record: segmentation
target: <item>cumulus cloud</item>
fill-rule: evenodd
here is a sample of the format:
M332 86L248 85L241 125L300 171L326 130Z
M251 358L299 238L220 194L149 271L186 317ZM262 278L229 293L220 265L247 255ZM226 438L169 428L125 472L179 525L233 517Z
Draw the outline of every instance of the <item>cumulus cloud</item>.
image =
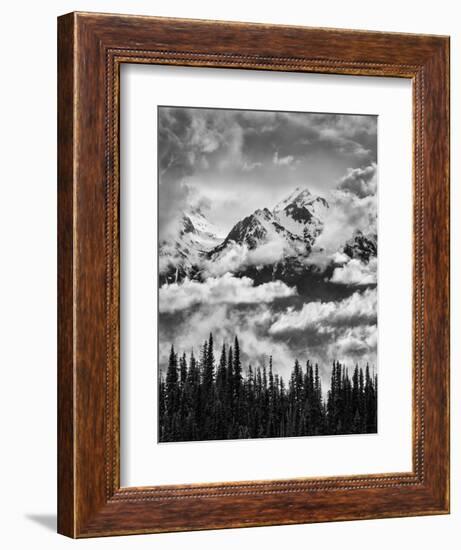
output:
M311 302L304 304L300 311L290 307L284 313L280 314L268 331L272 334L280 334L314 328L321 332L330 332L336 327L350 327L355 325L376 323L377 311L377 296L376 289L369 289L362 293L356 292L344 300L335 302Z
M272 265L282 260L284 257L302 254L306 252L304 243L291 243L275 233L270 238L252 250L245 244L231 243L227 245L217 258L216 256L211 260L205 260L202 264L203 272L208 276L216 277L224 275L225 273L238 271L247 267L262 267L266 265Z
M262 244L256 248L248 251L248 256L246 260L248 265L253 265L260 266L273 264L280 260L284 255L292 253L292 247L286 245L289 244L281 238L274 238L269 241Z
M228 273L218 278L209 277L205 282L186 279L181 283L165 284L159 290L159 309L161 313L170 313L183 310L198 304L246 304L271 302L278 298L284 298L296 295L296 289L289 287L280 281L272 281L255 287L253 280L247 277L237 278Z
M274 154L273 159L273 163L276 165L284 166L285 165L289 165L293 163L294 159L293 155L289 155L281 157L279 157L278 152L277 150Z
M377 233L377 205L376 196L372 195L361 198L348 192L338 190L331 193L327 199L331 208L326 209L322 219L323 225L323 230L316 240L311 254L307 262L324 268L332 262L337 263L336 259L345 243L359 231L365 235Z
M343 265L334 269L333 273L330 279L331 282L340 284L353 285L368 285L377 283L377 258L371 258L369 263L366 264L358 259L352 259Z
M323 373L327 372L333 360L338 360L351 367L357 363L375 365L377 349L377 318L376 289L362 292L356 292L349 297L340 301L318 302L312 302L305 304L299 309L288 307L283 311L273 315L271 324L268 328L268 333L275 341L288 342L295 347L297 353L319 363L323 368Z
M350 257L346 254L343 252L339 251L334 254L333 253L332 259L333 263L337 265L343 265L349 262L350 261Z
M372 363L377 350L377 324L347 328L334 342L331 347L330 352L337 357L346 357L356 360L360 358L366 357L368 361Z
M376 163L372 163L372 164L363 168L350 168L345 176L340 181L338 185L338 189L350 192L360 198L362 198L376 194L377 186L377 167Z
M242 165L242 170L245 172L250 172L262 166L262 163L260 162L253 162L246 160L245 160Z
M337 259L344 244L358 232L368 235L377 233L376 164L373 163L367 167L358 169L349 169L347 174L341 179L336 189L331 191L326 197L330 207L324 211L322 218L323 228L315 243L312 253L306 262L325 268L331 263L341 263ZM373 263L368 269L353 262L349 267L338 268L333 282L340 282L341 277L345 279L349 276L355 280L359 278L359 266L364 278L368 273L370 282L373 277L373 270L376 271L376 267ZM349 284L361 284L352 282Z
M202 268L206 276L217 277L223 276L227 273L232 273L236 271L247 264L249 252L248 246L234 243L226 247L220 254L219 259L209 260L205 260L203 263Z

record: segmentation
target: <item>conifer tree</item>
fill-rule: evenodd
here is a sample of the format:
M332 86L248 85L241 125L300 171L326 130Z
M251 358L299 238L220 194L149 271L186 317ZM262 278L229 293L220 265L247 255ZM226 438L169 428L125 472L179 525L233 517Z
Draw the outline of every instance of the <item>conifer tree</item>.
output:
M171 347L168 367L166 375L166 409L169 417L172 417L176 411L177 408L179 395L178 394L178 379L177 356L174 350L173 344Z
M229 346L228 354L227 371L227 389L226 393L227 397L226 401L227 403L227 409L230 417L232 418L234 411L234 384L233 365L234 363L232 346Z
M234 342L233 368L234 388L234 394L236 399L238 399L240 394L242 379L242 369L240 357L240 352L239 341L236 335Z
M203 376L203 385L204 393L208 398L211 393L212 388L214 380L214 359L213 338L211 333L210 333L208 342L205 342L203 348L202 362Z
M225 400L225 391L227 380L227 374L226 355L225 344L223 344L221 352L220 359L216 375L216 379L217 395L218 399L224 404Z
M186 355L184 352L179 362L180 372L180 387L183 392L186 383L187 375L187 362Z

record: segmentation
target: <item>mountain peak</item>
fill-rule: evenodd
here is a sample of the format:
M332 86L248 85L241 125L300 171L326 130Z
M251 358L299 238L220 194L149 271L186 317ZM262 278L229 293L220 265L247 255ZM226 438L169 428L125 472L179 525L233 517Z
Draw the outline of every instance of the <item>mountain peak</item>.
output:
M313 196L308 188L297 187L284 199L275 205L273 212L279 212L283 210L288 206L293 204L299 207L303 206L312 200Z
M271 218L273 216L272 215L268 208L264 208L262 209L257 209L254 213L253 215L258 218L261 218L267 220Z

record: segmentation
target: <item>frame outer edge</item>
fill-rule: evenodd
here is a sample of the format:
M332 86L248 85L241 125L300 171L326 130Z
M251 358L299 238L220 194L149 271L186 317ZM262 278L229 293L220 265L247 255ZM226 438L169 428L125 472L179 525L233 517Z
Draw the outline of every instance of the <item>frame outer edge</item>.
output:
M446 430L448 439L446 452L447 456L446 487L444 496L446 513L451 514L451 418L450 414L451 402L451 193L451 174L450 170L451 164L451 62L451 38L449 35L445 41L445 68L446 74L445 78L446 94L447 132L447 157L445 169L445 175L447 183L448 203L447 209L448 251L449 255L448 260L448 268L447 281L449 296L448 305L448 323L449 323L447 348L448 360L449 363L447 375L447 403L445 412L447 425Z
M58 123L59 157L58 164L58 264L59 268L58 287L58 532L73 538L148 532L175 531L354 519L402 516L401 510L382 500L379 511L358 514L356 509L343 514L332 509L309 517L307 505L299 496L281 498L276 507L282 507L284 502L299 508L296 517L274 519L267 506L256 504L267 497L240 498L237 494L227 501L215 501L225 516L203 521L195 516L201 511L208 517L210 501L197 499L198 511L186 506L185 501L154 503L114 501L112 491L107 492L102 463L110 461L101 436L107 433L114 419L103 421L101 417L102 351L102 297L99 288L103 277L100 257L102 247L94 238L102 235L102 219L108 204L102 207L101 165L99 156L91 170L86 164L101 148L101 90L104 71L103 55L122 33L129 34L123 15L113 19L116 28L107 27L107 17L76 12L58 18L58 104L59 108ZM436 376L443 385L432 388L436 399L441 399L433 426L441 429L437 447L429 445L438 460L428 486L405 491L415 505L406 515L447 513L449 484L448 427L448 361L444 362L442 372ZM436 97L441 100L439 126L448 139L448 78L449 40L421 37L422 50L413 46L412 52L418 52L418 65L422 67L421 55L426 55L427 64L435 63L441 81L435 87ZM441 153L434 161L434 166L443 172L436 218L441 225L440 215L448 213L448 172L449 154L447 141L440 146ZM441 267L441 287L435 295L436 300L448 295L448 276L449 256L445 255ZM266 512L267 520L241 521L243 507ZM449 333L445 325L440 328L439 358L444 359ZM446 222L441 232L442 253L447 251L449 230ZM99 323L92 334L85 327L85 322L93 323L94 315ZM142 40L150 49L152 41L150 27ZM347 68L347 74L361 74L360 62L354 61L358 69ZM448 305L445 313L439 309L438 321L447 321ZM157 18L151 18L157 33L163 36ZM206 24L187 20L178 20L198 28ZM165 44L171 43L169 36L164 36ZM426 386L423 399L429 399ZM164 18L165 27L173 22ZM150 526L155 515L157 526ZM407 37L417 43L418 36ZM382 492L377 485L376 498ZM351 498L345 492L340 499ZM96 258L95 266L87 263ZM427 403L435 405L431 397ZM395 35L395 41L404 39Z
M72 538L77 537L76 526L76 500L75 421L74 408L75 374L74 349L75 329L74 318L75 308L74 267L75 229L74 206L75 144L74 140L75 120L75 18L73 13L58 17L58 55L57 59L58 79L58 122L57 126L58 158L57 174L58 208L58 310L57 314L58 366L57 378L58 386L58 422L57 427L58 461L57 498L58 509L57 520L57 532Z
M431 307L426 319L430 334L434 342L430 348L432 355L428 368L433 370L425 398L429 406L428 420L434 427L428 435L432 440L430 459L428 466L433 484L434 498L441 513L450 513L450 37L444 37L437 51L425 68L429 77L426 86L428 112L424 121L427 126L426 163L425 167L427 203L425 207L427 219L426 238L431 240L431 257L427 257L428 264L424 267L427 274L428 296L431 300ZM433 222L434 218L439 222L435 232ZM439 409L437 418L433 411L436 405Z

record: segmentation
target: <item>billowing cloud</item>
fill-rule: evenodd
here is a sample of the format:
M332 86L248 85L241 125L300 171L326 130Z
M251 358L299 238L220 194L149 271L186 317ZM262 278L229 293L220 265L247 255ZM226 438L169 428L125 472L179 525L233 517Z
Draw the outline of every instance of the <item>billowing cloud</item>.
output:
M289 155L281 157L279 157L278 152L277 150L274 154L273 159L273 163L280 166L289 165L293 163L294 159L293 155Z
M359 169L349 169L347 174L340 180L336 189L331 191L326 197L331 208L325 210L322 220L324 225L323 231L318 237L308 262L325 268L332 260L335 264L338 253L347 241L354 237L358 231L366 235L377 235L377 201L376 188L377 182L376 163L370 165ZM351 263L350 267L338 268L333 282L339 282L342 278L351 277L351 284L371 284L374 272L376 277L376 267L373 263L368 269L355 263ZM352 279L358 280L360 266L364 279L368 273L370 283L353 283Z
M357 259L352 259L343 265L334 269L333 273L330 279L331 282L340 284L353 285L368 285L377 283L377 258L371 258L369 263L365 263Z
M373 366L377 347L377 324L371 325L364 325L348 328L342 332L332 345L330 351L335 357L346 357L354 360L366 358L365 361L370 362Z
M376 163L372 163L372 164L363 168L350 168L345 176L340 181L338 185L338 189L350 192L360 198L376 195L377 187L377 167Z
M324 268L337 258L340 251L347 241L353 238L355 234L359 231L365 235L376 234L377 230L377 205L376 196L368 196L361 198L348 192L338 190L331 193L327 198L331 207L326 210L323 219L323 230L316 240L313 250L307 262Z
M268 331L273 335L296 331L302 331L313 328L320 332L331 332L336 327L348 327L366 324L375 324L377 315L377 296L376 289L368 289L362 293L356 292L344 300L335 302L311 302L304 304L300 311L289 307L286 312L280 314Z
M261 267L275 264L287 256L294 256L305 253L305 243L290 242L274 232L270 238L252 250L245 244L229 243L218 257L202 262L202 269L207 276L221 276L228 272L235 272L239 270L254 266Z
M254 282L248 277L237 278L228 273L221 277L217 278L210 277L204 283L187 279L180 283L166 284L159 289L159 309L161 313L170 313L184 310L192 306L200 304L253 304L271 302L278 298L284 298L296 295L296 289L289 287L280 281L274 281L254 287Z

